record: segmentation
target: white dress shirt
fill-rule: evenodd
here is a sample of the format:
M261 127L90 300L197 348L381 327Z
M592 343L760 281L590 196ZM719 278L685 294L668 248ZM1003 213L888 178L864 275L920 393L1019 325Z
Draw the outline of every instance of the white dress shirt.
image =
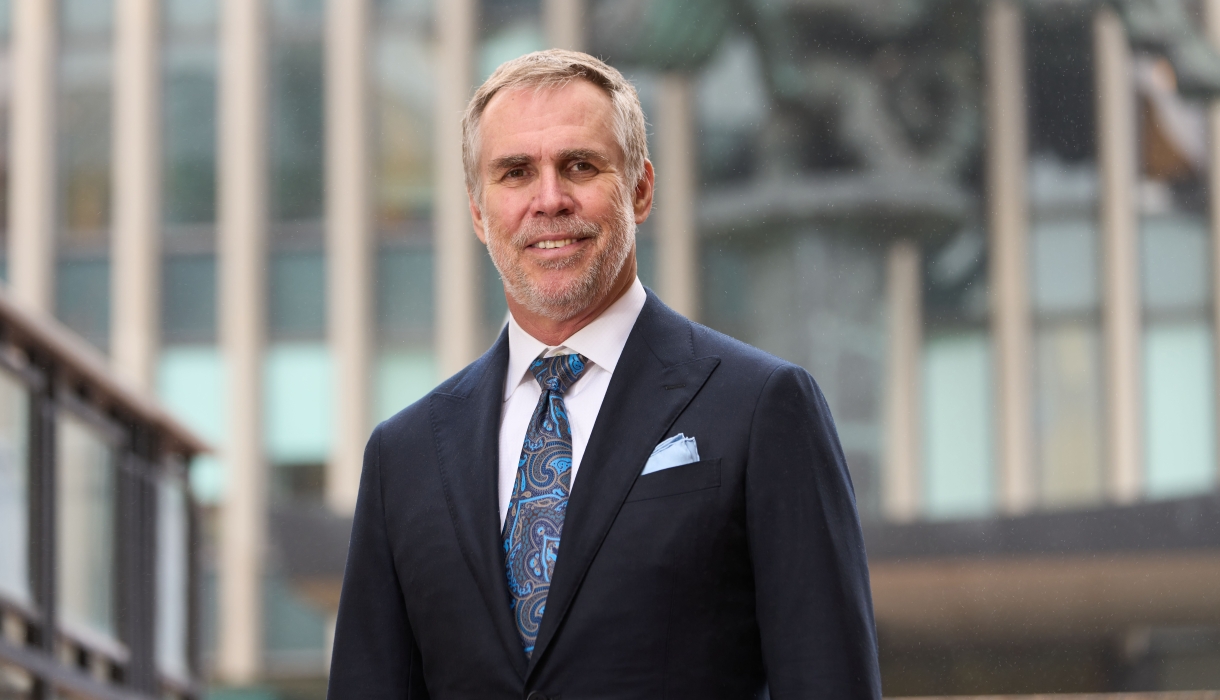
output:
M528 367L540 356L577 353L592 362L564 395L572 437L573 457L570 482L574 484L581 461L613 373L629 335L646 300L646 293L638 277L627 292L595 319L556 347L547 346L524 331L510 315L508 325L509 356L500 426L498 490L501 528L510 503L526 430L541 393L541 388Z

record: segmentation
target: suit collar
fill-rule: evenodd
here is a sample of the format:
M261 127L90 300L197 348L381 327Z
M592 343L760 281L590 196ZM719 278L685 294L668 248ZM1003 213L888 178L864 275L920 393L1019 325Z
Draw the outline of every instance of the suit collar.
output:
M650 290L617 364L582 461L580 479L573 484L550 592L526 678L539 665L560 627L592 561L653 447L661 440L719 363L718 357L697 357L694 348L692 323L667 307Z
M609 372L613 373L628 338L647 300L647 292L637 277L631 287L598 317L565 340L559 347L584 356L595 364ZM504 388L504 399L507 400L527 375L531 362L551 348L529 334L510 316L507 326L509 343L508 371Z

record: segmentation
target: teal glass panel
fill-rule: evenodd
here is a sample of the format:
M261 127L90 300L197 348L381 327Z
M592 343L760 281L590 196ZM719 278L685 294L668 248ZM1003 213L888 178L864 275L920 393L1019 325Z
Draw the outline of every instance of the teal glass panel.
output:
M218 21L219 0L166 0L163 10L167 24L171 30L197 29L206 30L214 29Z
M657 282L656 265L656 245L655 237L651 235L642 235L638 231L636 241L637 276L643 285L649 288L654 288ZM705 252L703 257L707 257Z
M272 337L278 339L305 340L324 339L326 331L326 267L324 255L321 251L275 252L270 259L269 326Z
M215 446L222 445L225 428L223 419L224 411L225 379L221 354L215 346L168 346L161 351L157 382L159 398L169 411L206 441ZM192 490L200 502L207 504L219 503L223 496L225 484L223 467L212 454L195 457L191 464L190 477Z
M484 300L482 305L484 317L485 331L484 344L487 348L497 339L507 320L508 310L505 292L500 276L489 256L483 249L478 252L483 273L482 288Z
M270 575L264 578L263 596L264 647L268 663L294 667L298 669L309 668L313 673L324 674L326 667L326 620L323 614L303 601L293 590L289 582L280 576Z
M269 4L270 14L274 21L287 23L304 21L317 22L322 20L325 15L325 0L272 0Z
M376 0L376 10L380 19L387 20L410 20L420 22L431 19L433 0Z
M96 428L66 411L60 411L57 417L56 431L57 551L57 608L59 616L65 625L110 637L117 633L115 609L116 572L115 531L116 474L114 449Z
M400 351L383 353L377 358L375 391L376 419L380 421L388 418L425 395L437 385L437 365L434 355L429 352L407 352Z
M1216 487L1215 384L1211 328L1205 322L1155 324L1146 328L1144 338L1144 373L1146 452L1146 491L1150 498L1167 498L1203 493Z
M265 369L266 441L269 458L275 463L320 463L328 460L332 444L332 411L331 360L327 346L320 344L276 344L268 350Z
M165 475L157 485L157 561L155 644L157 667L161 673L182 681L190 679L190 671L187 659L187 649L189 638L189 530L188 503L184 483L175 476Z
M378 253L376 290L377 322L380 336L385 340L427 344L430 340L434 314L433 256L431 248L414 246L410 247L383 247Z
M1179 213L1156 216L1145 216L1141 222L1141 277L1144 308L1149 314L1181 312L1193 313L1202 316L1210 302L1211 286L1209 269L1210 243L1206 220L1201 217Z
M108 345L110 325L110 260L105 257L61 257L57 263L56 288L56 315L66 326L99 348L106 349Z
M548 48L540 25L535 21L531 21L527 18L522 18L485 37L478 56L479 83L491 75L498 66L505 62L531 52Z
M165 257L163 262L161 315L163 340L168 343L197 342L211 342L216 338L217 326L216 257L211 254L194 255L173 255Z
M112 29L114 9L114 0L59 0L60 6L60 20L65 34L80 34L107 33Z
M993 511L996 503L992 435L992 369L989 337L981 331L946 332L930 335L924 342L923 374L924 448L923 455L925 516L931 518L981 517Z
M1086 312L1096 307L1099 297L1097 233L1091 220L1070 219L1040 223L1033 229L1031 247L1033 282L1032 292L1035 308L1043 314Z
M29 429L29 397L26 388L6 372L0 372L0 595L23 602L30 602L29 553L29 468L28 451Z

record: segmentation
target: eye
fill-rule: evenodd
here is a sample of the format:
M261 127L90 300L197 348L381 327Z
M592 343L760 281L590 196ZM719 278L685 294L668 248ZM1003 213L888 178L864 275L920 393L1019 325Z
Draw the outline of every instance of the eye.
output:
M506 180L524 179L529 176L529 174L525 167L515 167L508 170L504 171L504 176L500 178Z
M587 161L577 161L572 164L569 169L574 174L578 174L582 175L587 174L592 174L596 172L594 165Z

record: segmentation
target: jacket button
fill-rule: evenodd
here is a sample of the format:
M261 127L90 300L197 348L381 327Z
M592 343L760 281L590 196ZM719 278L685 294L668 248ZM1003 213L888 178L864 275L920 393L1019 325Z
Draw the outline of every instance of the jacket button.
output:
M532 691L528 695L526 700L548 700L548 698L543 694L537 691Z

